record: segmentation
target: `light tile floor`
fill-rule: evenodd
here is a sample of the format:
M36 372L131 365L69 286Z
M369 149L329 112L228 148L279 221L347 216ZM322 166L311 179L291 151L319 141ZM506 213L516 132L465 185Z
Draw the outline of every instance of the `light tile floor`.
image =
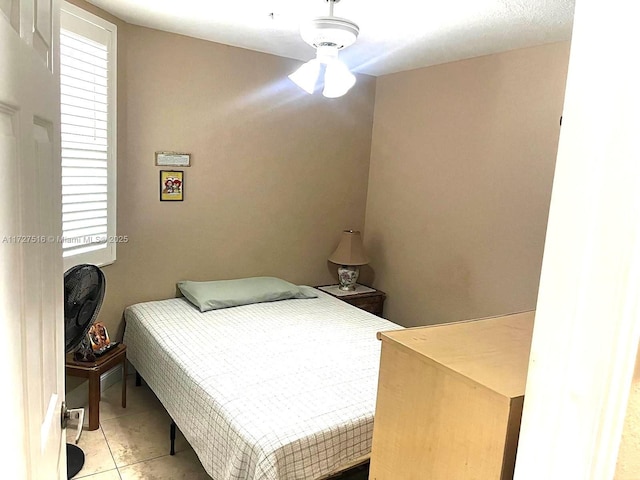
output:
M135 387L135 375L128 375L127 380L127 408L121 408L121 382L116 383L102 392L100 407L100 428L94 431L83 430L78 445L85 453L85 462L81 471L73 478L87 480L212 480L202 467L195 453L178 429L175 445L176 455L169 456L170 443L169 436L170 418L160 402L144 382L140 387ZM334 480L366 480L368 476L368 465L331 478ZM76 430L71 424L67 432L67 442L73 443ZM85 427L88 426L88 409L85 404Z
M100 480L170 480L178 479L201 480L211 480L201 465L196 455L178 430L176 441L176 453L173 457L169 455L170 442L169 437L170 418L154 394L144 383L136 388L134 375L128 375L127 380L127 408L121 408L121 383L119 382L102 392L100 407L100 428L94 431L84 430L78 444L85 454L84 467L73 479ZM73 443L75 428L71 425L67 432L67 442Z

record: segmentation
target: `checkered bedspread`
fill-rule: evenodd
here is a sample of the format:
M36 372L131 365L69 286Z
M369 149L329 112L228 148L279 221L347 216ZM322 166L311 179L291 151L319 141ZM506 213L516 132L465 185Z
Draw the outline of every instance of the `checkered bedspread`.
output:
M401 328L395 325L318 291L319 297L249 305L202 313L183 298L137 304L126 309L125 342L129 359L161 401L197 454L207 472L216 480L286 480L317 479L370 452L381 343L376 338L376 332Z

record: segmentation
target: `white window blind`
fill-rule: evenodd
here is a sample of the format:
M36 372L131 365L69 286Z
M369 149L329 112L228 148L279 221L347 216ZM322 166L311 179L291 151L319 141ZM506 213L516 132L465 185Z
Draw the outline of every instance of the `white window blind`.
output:
M115 160L115 26L70 4L64 3L61 16L60 53L61 100L62 192L63 252L65 268L82 263L104 265L115 261Z

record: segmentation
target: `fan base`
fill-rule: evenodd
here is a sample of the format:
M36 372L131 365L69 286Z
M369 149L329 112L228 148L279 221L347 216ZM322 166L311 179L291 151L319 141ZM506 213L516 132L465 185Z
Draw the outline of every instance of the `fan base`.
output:
M80 448L75 445L67 443L66 447L67 455L67 478L70 479L79 473L82 468L84 464L85 458L84 452Z

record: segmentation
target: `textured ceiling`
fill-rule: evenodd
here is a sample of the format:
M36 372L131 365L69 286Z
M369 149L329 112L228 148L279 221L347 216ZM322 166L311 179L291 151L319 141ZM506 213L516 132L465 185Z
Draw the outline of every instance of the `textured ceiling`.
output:
M375 76L515 49L570 39L573 19L574 0L399 0L384 2L380 0L343 0L335 5L334 15L354 21L360 26L360 36L355 44L341 52L340 57L354 71ZM226 2L203 0L88 0L93 4L130 23L272 54L307 61L315 56L315 50L302 41L298 31L300 23L316 16L327 16L330 8L325 0L233 0Z

